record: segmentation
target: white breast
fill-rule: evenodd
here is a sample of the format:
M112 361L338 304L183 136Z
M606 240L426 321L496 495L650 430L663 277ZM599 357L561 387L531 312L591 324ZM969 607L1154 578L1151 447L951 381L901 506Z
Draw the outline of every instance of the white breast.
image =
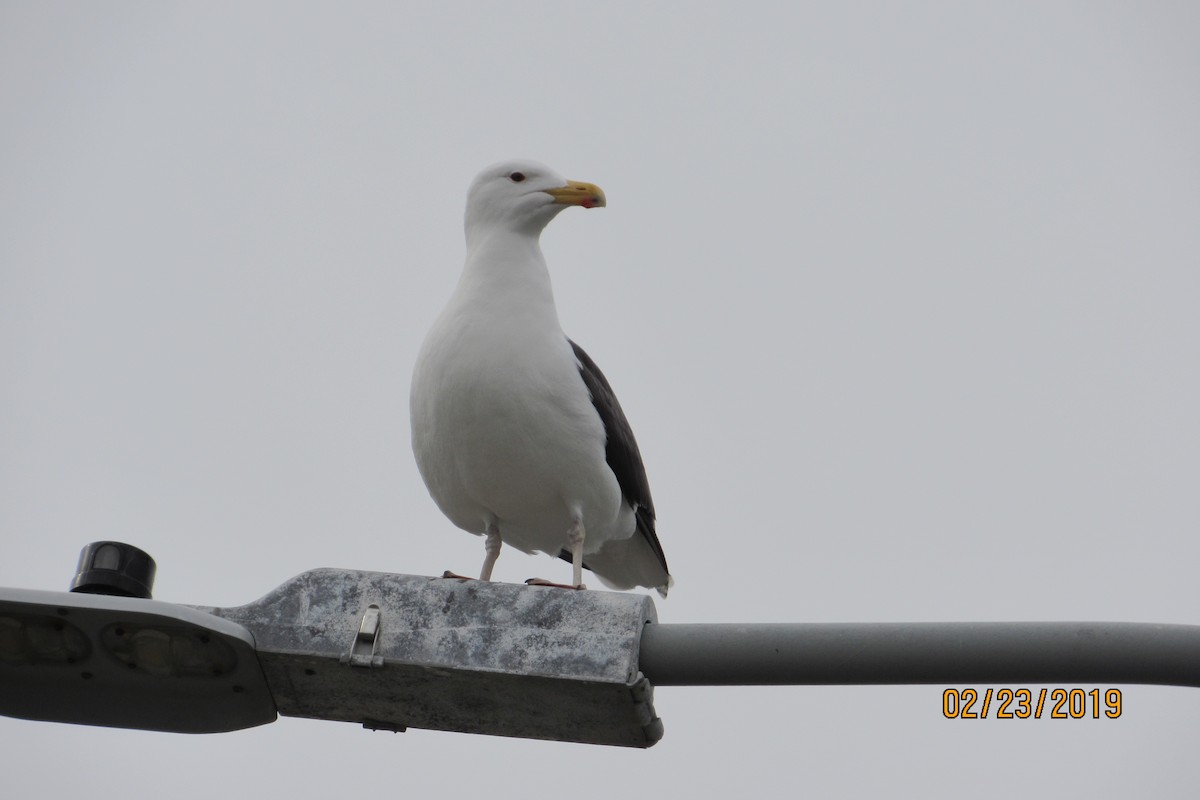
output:
M534 242L535 257L520 252L524 263L498 264L494 254L474 253L469 262L455 293L426 338L414 371L411 401L413 446L420 471L435 501L456 526L480 535L493 521L499 525L504 541L522 550L558 554L577 515L581 515L587 531L584 552L595 552L604 542L633 535L635 520L605 459L605 432L578 371L575 355L559 325L544 264Z

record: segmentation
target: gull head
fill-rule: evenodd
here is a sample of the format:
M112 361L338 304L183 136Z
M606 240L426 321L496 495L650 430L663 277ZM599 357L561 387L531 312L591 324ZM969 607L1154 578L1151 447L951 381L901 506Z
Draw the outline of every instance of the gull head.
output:
M476 176L469 189L465 220L468 240L477 232L498 227L537 236L557 213L569 206L592 208L606 206L604 191L593 184L566 179L544 164L528 160L513 160L492 165Z

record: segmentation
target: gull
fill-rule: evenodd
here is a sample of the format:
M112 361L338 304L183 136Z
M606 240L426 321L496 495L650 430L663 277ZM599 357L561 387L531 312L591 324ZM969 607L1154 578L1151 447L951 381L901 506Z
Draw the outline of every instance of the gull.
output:
M492 165L479 174L469 188L465 218L467 260L455 290L425 338L414 368L410 402L412 445L420 473L435 503L456 527L484 537L485 556L479 580L489 581L503 543L527 553L543 552L572 562L572 588L583 588L582 569L588 569L610 588L652 587L665 597L673 582L655 530L655 514L646 473L633 432L607 379L586 352L562 331L539 238L544 228L557 214L570 206L605 207L605 194L594 184L567 180L543 164L521 160Z

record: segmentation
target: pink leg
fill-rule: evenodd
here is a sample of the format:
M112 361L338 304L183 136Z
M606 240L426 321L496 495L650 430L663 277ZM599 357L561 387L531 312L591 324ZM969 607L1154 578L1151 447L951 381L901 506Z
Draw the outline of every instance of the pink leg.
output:
M578 587L583 588L582 576L583 562L583 548L585 536L585 531L582 520L577 520L569 532L568 537L571 547L572 553L573 583Z
M502 539L497 525L493 523L488 526L485 536L485 557L480 575L480 581L490 581L493 569L502 548Z
M533 585L582 590L587 589L582 580L583 558L583 547L585 536L585 530L581 520L577 520L568 532L568 540L571 547L574 584L563 584L555 583L539 578L532 578L526 581L526 585Z

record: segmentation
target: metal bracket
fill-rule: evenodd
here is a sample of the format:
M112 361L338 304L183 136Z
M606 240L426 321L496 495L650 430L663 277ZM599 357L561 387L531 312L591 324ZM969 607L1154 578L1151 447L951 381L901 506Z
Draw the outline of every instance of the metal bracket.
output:
M384 666L384 659L376 654L378 649L381 630L381 612L377 604L370 604L362 616L349 651L340 658L341 663L357 667L376 668Z
M403 724L388 721L369 719L364 719L362 723L363 728L373 731L386 731L396 733L402 733L407 731L407 727Z

